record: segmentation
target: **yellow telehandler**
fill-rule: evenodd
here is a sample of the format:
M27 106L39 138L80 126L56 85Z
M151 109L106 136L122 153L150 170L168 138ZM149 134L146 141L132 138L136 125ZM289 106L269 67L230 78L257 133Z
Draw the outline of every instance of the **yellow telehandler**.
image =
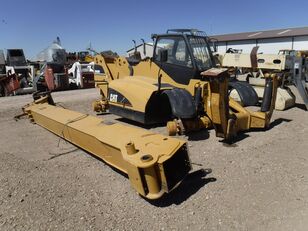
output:
M210 41L204 32L192 29L173 29L164 34L155 34L151 36L154 41L154 50L153 57L140 60L140 54L128 58L116 56L106 56L98 55L94 57L94 62L102 66L105 72L105 78L101 77L97 82L102 98L93 104L94 111L108 111L112 113L131 120L144 124L166 123L170 136L178 133L198 130L202 128L214 127L217 136L229 139L235 136L239 131L248 130L252 128L268 128L274 107L278 82L277 77L273 72L266 75L266 85L260 111L252 111L245 108L229 97L228 84L229 75L226 69L216 68L216 64L209 45ZM244 95L249 106L258 104L258 98L252 87L247 84L239 82L233 85Z

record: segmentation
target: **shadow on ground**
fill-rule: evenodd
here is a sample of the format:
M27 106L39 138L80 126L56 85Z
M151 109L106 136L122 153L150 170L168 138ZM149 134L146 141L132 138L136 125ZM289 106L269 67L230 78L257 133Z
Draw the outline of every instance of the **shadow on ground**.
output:
M295 107L305 111L307 111L307 109L305 105L306 104L301 104L297 103L293 106ZM289 110L293 107L286 109Z
M178 187L168 194L166 194L161 198L157 200L152 201L148 200L152 205L159 207L167 207L173 204L179 205L185 201L190 197L200 190L202 187L211 182L215 182L217 178L211 177L206 178L206 176L212 172L212 170L210 169L200 169L189 174L185 179Z
M236 143L241 141L248 137L249 137L249 135L243 132L241 132L236 135L236 136L229 139L224 139L220 141L223 145L223 146L228 147L237 147L238 145Z
M237 147L237 143L246 138L250 136L244 132L240 132L234 137L230 139L224 139L219 142L222 142L224 146L229 147ZM248 131L247 132L251 131L258 132L266 132L266 131L271 129L281 124L282 123L286 122L290 122L293 120L283 118L279 118L270 123L270 124L268 128L255 128L251 129Z
M190 132L187 134L189 142L190 141L194 141L205 140L209 138L209 131L206 129L202 129L202 130L195 132Z
M293 121L290 119L283 118L279 118L270 123L269 127L267 128L256 128L251 131L262 132L263 132L271 129L278 126L279 125L285 122L288 122L286 123Z
M284 122L289 122L293 121L291 119L279 118L275 120L271 123L270 124L268 129L263 129L266 130L271 129L279 125Z
M188 199L192 195L194 194L201 188L205 185L211 182L215 182L217 178L211 177L205 177L213 171L210 169L200 169L187 175L185 179L181 183L178 187L168 194L166 194L160 199L153 201L143 198L150 203L156 206L161 207L165 207L169 206L173 204L180 204ZM51 157L45 161L54 161L54 159L60 157L64 155L68 155L74 153L75 151L82 150L94 158L104 163L116 172L125 177L128 178L127 174L112 166L108 164L102 159L87 151L80 148L76 148L74 149L59 153L50 153Z

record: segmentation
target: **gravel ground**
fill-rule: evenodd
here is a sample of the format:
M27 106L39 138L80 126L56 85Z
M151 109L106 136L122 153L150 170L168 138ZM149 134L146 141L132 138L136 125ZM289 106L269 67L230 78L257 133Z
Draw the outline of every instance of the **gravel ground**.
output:
M128 179L115 171L102 162L40 127L32 124L26 118L15 122L12 117L21 112L20 107L32 101L30 95L0 98L0 125L1 131L0 148L0 230L274 230L308 230L308 155L308 112L303 111L301 103L288 111L274 113L272 127L266 132L260 131L248 132L241 135L239 140L233 145L224 145L215 135L213 130L200 132L180 138L187 139L194 170L176 190L159 201L150 202L140 197L130 186ZM98 98L98 91L94 89L53 93L54 100L71 109L92 114L90 106L92 100ZM151 128L157 132L165 133L165 128ZM104 115L109 119L118 119L112 115Z

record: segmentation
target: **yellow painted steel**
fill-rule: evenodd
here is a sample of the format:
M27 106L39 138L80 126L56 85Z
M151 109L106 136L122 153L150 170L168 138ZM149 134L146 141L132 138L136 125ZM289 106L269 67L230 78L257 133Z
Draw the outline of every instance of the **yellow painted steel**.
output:
M155 79L142 76L134 76L133 78L129 76L126 76L121 79L113 80L109 85L110 88L115 89L122 94L126 96L125 97L128 101L133 102L133 109L131 105L125 105L126 108L131 108L136 111L143 112L145 112L147 103L153 93L157 91L157 86L154 85L158 82ZM118 105L116 104L122 105L122 103L116 102L109 100L109 104L111 104ZM172 89L172 87L163 87L160 89ZM140 95L136 95L136 91L140 93Z
M157 82L158 74L160 72L162 84L169 84L175 87L185 89L195 97L195 89L200 86L202 89L202 100L205 111L209 118L209 122L200 124L197 120L193 126L194 121L189 121L187 128L197 128L198 124L207 128L214 127L216 131L216 135L227 139L234 136L239 132L248 130L252 128L265 128L269 126L270 121L274 108L278 84L278 79L276 75L269 76L273 81L272 98L270 110L266 112L256 112L248 110L228 96L228 78L227 69L217 68L213 68L207 71L207 76L203 79L191 79L187 85L176 83L167 73L162 70L150 59L142 60L138 64L131 67L124 57L116 57L112 58L99 55L95 57L95 62L103 67L107 76L105 86L100 86L102 98L106 100L106 96L108 89L106 86L119 90L120 93L124 92L125 97L133 104L132 110L145 113L146 103L150 96L158 88L153 84ZM128 75L130 67L132 70L133 77ZM114 102L109 101L108 104L113 104ZM139 92L137 98L135 92Z
M181 140L164 136L159 134L155 134L147 130L124 125L117 123L108 123L100 118L54 106L47 103L48 97L45 96L24 107L23 110L30 118L34 122L81 148L105 161L108 164L128 175L132 187L141 195L149 199L156 199L172 190L181 182L191 169L190 162L186 146L186 142Z

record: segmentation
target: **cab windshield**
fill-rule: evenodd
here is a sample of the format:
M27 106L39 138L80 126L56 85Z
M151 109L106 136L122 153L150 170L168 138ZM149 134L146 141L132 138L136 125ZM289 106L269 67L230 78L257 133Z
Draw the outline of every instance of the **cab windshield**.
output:
M193 53L193 56L196 62L196 64L199 70L201 71L209 69L213 66L212 63L206 39L207 38L194 36L189 36L188 39L189 42Z

